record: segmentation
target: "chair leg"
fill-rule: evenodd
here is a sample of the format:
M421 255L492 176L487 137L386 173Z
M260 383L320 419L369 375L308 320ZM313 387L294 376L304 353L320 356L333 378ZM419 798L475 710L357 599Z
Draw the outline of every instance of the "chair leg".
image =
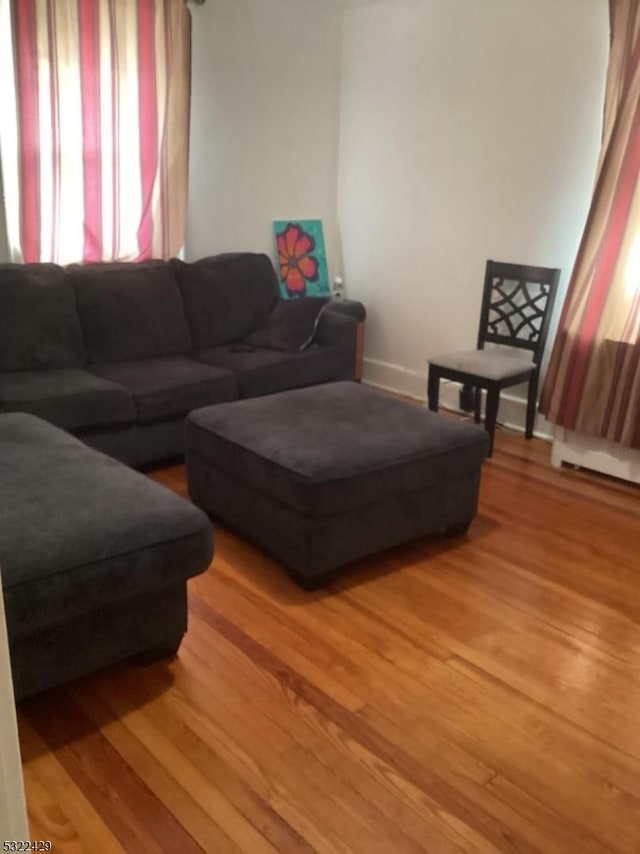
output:
M499 395L500 393L498 389L488 389L485 411L485 428L489 435L490 439L489 456L492 456L493 450L495 429L499 406Z
M475 387L474 412L474 420L475 424L479 424L481 420L482 396L482 389L479 387Z
M530 377L528 389L528 398L526 416L525 438L531 439L533 436L535 421L539 375L536 370Z
M433 366L429 367L427 396L428 398L428 406L430 410L436 412L438 411L439 397L439 391L440 375L438 370Z

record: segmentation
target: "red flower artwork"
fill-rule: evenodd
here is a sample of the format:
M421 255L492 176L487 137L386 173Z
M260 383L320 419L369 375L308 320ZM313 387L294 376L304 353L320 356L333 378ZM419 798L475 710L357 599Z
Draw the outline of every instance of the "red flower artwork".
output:
M295 223L288 223L284 231L278 233L276 238L279 260L281 282L284 283L289 296L303 296L306 292L307 282L317 282L319 275L319 263L317 258L312 255L316 247L314 238Z

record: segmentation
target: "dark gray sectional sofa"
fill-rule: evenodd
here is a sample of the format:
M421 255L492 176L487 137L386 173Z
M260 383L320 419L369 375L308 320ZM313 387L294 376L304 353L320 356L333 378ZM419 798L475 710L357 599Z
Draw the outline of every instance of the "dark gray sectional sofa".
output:
M360 303L342 304L311 299L281 301L275 272L268 256L248 252L215 256L192 263L177 261L137 264L43 265L0 265L0 412L29 412L74 434L87 444L135 467L184 453L184 419L189 411L211 404L274 393L288 389L353 378L357 322L365 317Z
M197 508L121 463L139 466L183 453L185 415L203 406L343 379L354 376L357 322L365 316L360 304L335 305L325 299L280 300L275 272L267 256L243 253L210 257L189 265L180 261L59 267L51 265L0 265L0 480L3 502L0 512L0 565L16 697L20 699L135 654L150 660L176 653L187 625L186 582L208 568L213 552L213 535L209 519Z

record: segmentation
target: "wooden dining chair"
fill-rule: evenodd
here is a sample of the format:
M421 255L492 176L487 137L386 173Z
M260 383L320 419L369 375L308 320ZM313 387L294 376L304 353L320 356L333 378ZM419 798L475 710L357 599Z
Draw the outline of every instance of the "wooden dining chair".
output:
M440 379L450 379L475 389L474 416L477 424L481 418L481 391L486 389L485 427L490 437L490 456L492 452L501 389L528 381L528 393L525 436L530 439L533 435L540 367L560 275L560 269L497 262L488 260L486 267L477 349L434 357L429 360L428 389L428 406L431 411L438 411ZM485 348L486 343L502 346Z

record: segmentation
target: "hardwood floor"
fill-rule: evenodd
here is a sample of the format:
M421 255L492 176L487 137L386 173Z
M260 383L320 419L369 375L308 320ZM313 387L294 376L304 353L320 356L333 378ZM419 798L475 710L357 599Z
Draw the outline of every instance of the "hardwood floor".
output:
M549 445L499 431L495 453L484 469L479 513L467 536L457 541L426 540L362 561L326 591L310 594L297 589L274 563L246 542L217 526L217 552L210 571L190 583L190 628L177 659L147 667L127 663L26 702L20 710L20 732L32 838L53 840L55 852L353 852L389 854L416 852L640 852L640 489L604 478L549 466ZM182 466L151 475L181 494L186 493Z

